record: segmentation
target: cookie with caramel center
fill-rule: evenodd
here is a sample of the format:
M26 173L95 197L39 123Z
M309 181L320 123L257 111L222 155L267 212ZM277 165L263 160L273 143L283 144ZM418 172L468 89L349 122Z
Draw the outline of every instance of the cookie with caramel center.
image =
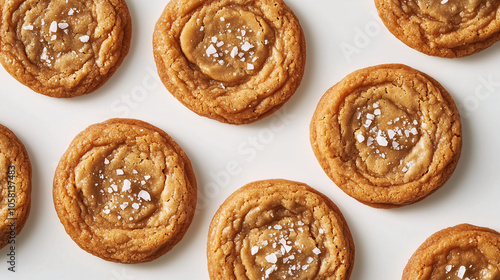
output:
M390 32L407 45L419 51L429 55L451 58L466 56L485 49L500 39L500 0L476 0L472 1L466 0L410 0L406 1L374 0L380 17Z
M436 232L431 236L418 248L410 259L404 270L402 280L458 280L462 279L475 280L495 280L500 279L500 233L488 228L480 227L467 224L462 224Z
M187 107L196 113L225 123L238 124L251 123L272 113L278 109L291 97L298 87L302 79L305 63L305 40L298 19L282 0L263 1L259 0L227 0L221 1L187 0L173 0L168 3L155 28L153 40L154 55L159 75L169 92Z
M347 224L341 212L332 201L322 194L305 184L281 179L255 181L244 186L232 194L221 206L213 218L209 228L207 254L210 279L349 279L354 261L354 244Z
M194 213L196 201L196 182L189 159L178 145L162 130L142 121L127 119L113 119L90 126L75 137L68 149L61 159L55 173L53 189L54 204L60 220L69 236L84 250L106 260L125 263L136 263L150 261L164 254L180 241L191 223Z
M434 79L419 71L404 65L396 64L388 64L370 67L353 72L327 91L319 102L310 125L310 139L315 154L321 166L334 183L349 195L363 203L374 207L387 208L397 207L417 202L435 191L447 181L454 171L461 153L462 141L461 121L458 110L450 94Z
M20 233L26 222L30 211L31 201L31 174L32 176L31 164L25 147L12 131L4 126L0 125L0 249L9 244L17 246L15 242L16 236Z
M111 76L123 61L129 50L132 26L128 9L124 0L89 1L63 0L1 0L0 13L2 18L0 33L0 61L6 70L16 79L36 92L53 97L64 98L72 97L90 93L104 84Z

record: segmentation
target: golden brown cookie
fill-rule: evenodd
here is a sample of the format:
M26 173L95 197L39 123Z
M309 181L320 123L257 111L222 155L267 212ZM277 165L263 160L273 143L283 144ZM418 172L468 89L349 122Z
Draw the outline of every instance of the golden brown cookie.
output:
M172 0L167 5L156 25L153 38L154 55L159 75L167 89L182 103L197 114L230 124L243 124L253 122L271 114L282 106L293 94L300 84L304 71L306 50L304 37L299 21L282 0Z
M68 0L0 0L0 14L1 18L0 35L0 60L7 72L20 82L38 93L59 98L73 97L89 93L97 89L107 81L119 66L128 52L131 38L131 21L128 9L124 0L85 1Z
M500 279L500 233L488 228L474 226L467 224L461 224L456 226L444 229L434 234L430 237L418 248L409 261L403 272L402 280L496 280Z
M0 249L7 245L15 247L17 246L15 238L21 231L24 226L30 212L31 198L31 164L26 150L24 146L12 131L0 124Z
M60 161L55 173L53 191L54 204L60 220L69 236L84 250L106 260L124 263L136 263L150 261L164 254L180 241L187 230L193 218L196 202L196 181L189 159L179 146L163 130L142 121L129 119L112 119L105 122L92 125L76 136Z
M385 208L397 207L417 202L432 193L444 184L452 174L460 157L462 142L461 122L458 110L450 94L436 81L428 75L404 65L396 64L388 64L370 67L353 72L327 91L319 102L310 126L310 139L315 154L321 166L334 183L349 195L363 203L374 207Z
M374 0L380 17L390 32L407 45L419 51L429 55L451 58L466 56L485 49L500 39L500 0L476 0L472 1L462 0L411 0L405 1L383 0Z
M213 218L209 228L207 254L210 279L349 279L353 267L354 257L354 245L350 231L342 214L333 202L324 195L303 183L278 179L253 182L246 185L235 192L223 203Z

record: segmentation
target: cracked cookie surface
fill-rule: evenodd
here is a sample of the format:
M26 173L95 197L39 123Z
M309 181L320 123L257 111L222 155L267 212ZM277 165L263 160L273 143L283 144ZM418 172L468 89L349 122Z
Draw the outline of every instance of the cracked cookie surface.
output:
M305 184L281 179L255 181L244 186L232 194L221 206L213 218L209 230L207 251L210 279L349 279L354 260L354 244L347 224L341 212L332 201L322 194Z
M488 228L480 227L468 224L462 224L444 229L435 233L426 240L415 252L408 262L404 270L402 279L405 280L474 280L496 280L500 279L500 233Z
M128 263L146 262L157 258L168 251L181 240L188 228L193 217L196 203L196 182L189 159L177 144L163 131L145 122L128 119L112 119L105 122L92 125L76 136L66 152L62 157L55 173L53 191L54 203L58 216L66 231L79 246L90 253L109 261Z
M389 64L370 67L353 72L327 91L319 102L310 125L310 139L315 154L321 166L334 183L349 195L361 202L374 207L387 208L402 206L421 200L443 185L453 173L460 157L462 142L461 122L458 110L451 96L440 84L428 75L404 65L396 64Z
M97 89L107 81L119 66L128 52L130 44L132 25L126 2L122 0L90 1L62 0L2 0L0 8L1 23L0 34L0 61L6 70L16 79L36 92L53 97L64 98L77 96L89 93Z
M189 109L202 116L233 124L242 124L254 122L276 111L291 97L298 87L303 75L305 63L305 40L298 19L282 0L261 1L257 0L227 0L219 1L187 0L173 0L168 3L155 28L153 40L154 55L158 72L167 90Z
M419 51L429 55L452 58L466 56L485 49L500 39L500 0L461 0L457 1L437 0L406 0L402 1L386 0L374 0L380 17L390 32L407 45Z
M7 127L0 125L0 249L8 244L14 244L15 238L21 231L25 224L29 214L31 205L31 164L26 150L24 146L11 130L10 131Z

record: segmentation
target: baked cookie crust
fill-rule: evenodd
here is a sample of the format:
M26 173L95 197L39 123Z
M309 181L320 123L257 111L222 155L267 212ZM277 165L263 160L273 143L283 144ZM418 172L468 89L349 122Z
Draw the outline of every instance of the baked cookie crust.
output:
M297 18L282 0L221 0L172 0L167 5L156 25L153 38L153 49L158 73L168 91L188 108L197 114L230 124L244 124L253 122L271 114L282 106L293 94L300 84L304 71L306 51L304 35Z
M334 183L346 193L361 202L374 207L383 208L399 207L419 201L435 191L449 179L455 169L461 153L462 141L461 121L458 110L450 94L435 80L422 72L401 64L386 64L366 68L351 73L325 93L318 104L310 125L310 139L313 150L321 166Z
M125 0L86 1L68 0L0 0L0 7L1 24L0 29L0 61L7 72L20 82L34 91L48 96L60 98L74 97L92 92L104 84L118 68L129 51L132 27L128 9Z
M488 228L475 226L468 224L461 224L437 232L427 239L416 251L410 259L404 270L402 280L435 280L444 279L495 280L500 278L500 233Z
M53 189L54 204L60 220L68 234L82 249L105 260L124 263L136 263L150 261L164 254L182 239L192 220L196 204L196 181L189 159L177 144L163 130L142 121L129 119L112 119L101 123L92 125L76 136L60 161L55 173Z
M244 186L232 194L220 207L210 224L207 253L210 279L282 279L286 278L301 279L349 279L353 267L354 257L354 245L350 231L342 214L333 202L324 195L305 184L281 179L273 179L253 182Z
M429 55L449 58L462 57L478 52L490 46L500 39L500 1L496 0L458 1L426 0L409 0L405 1L387 0L374 0L380 17L390 32L408 46L421 52Z
M0 125L0 249L9 244L15 244L11 242L21 231L25 224L29 214L31 205L31 178L32 174L31 165L27 152L24 146L14 133L4 126Z

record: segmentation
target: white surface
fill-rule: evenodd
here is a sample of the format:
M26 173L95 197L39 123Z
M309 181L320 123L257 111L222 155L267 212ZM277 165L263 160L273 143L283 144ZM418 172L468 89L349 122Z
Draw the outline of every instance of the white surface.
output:
M205 251L206 238L209 222L218 207L230 193L249 182L269 178L283 178L305 182L330 197L343 212L352 231L356 247L356 255L352 279L400 279L408 258L429 235L443 228L465 222L500 230L500 179L498 175L500 152L500 71L498 67L500 56L500 42L477 55L453 60L426 56L405 46L388 32L377 16L373 1L286 0L300 20L307 40L307 65L302 85L285 106L275 114L253 124L241 126L227 125L196 115L184 107L168 93L158 79L152 53L152 34L155 23L167 2L158 0L127 0L134 25L131 50L124 62L107 84L92 94L72 99L58 100L37 94L20 84L1 68L0 73L0 122L14 131L27 147L33 166L32 210L26 226L17 240L16 273L8 272L7 248L0 250L0 279L208 279ZM309 141L309 123L318 101L327 89L353 70L381 63L403 63L427 73L437 79L451 94L460 108L463 125L463 152L456 172L442 189L419 203L399 209L381 210L362 205L346 195L329 180L314 157ZM113 117L129 117L145 120L164 130L176 140L190 157L197 177L200 202L197 215L183 240L171 251L151 263L132 265L110 263L82 251L65 232L54 210L51 193L53 175L57 163L74 136L89 125ZM235 164L239 167L229 173L226 166Z

